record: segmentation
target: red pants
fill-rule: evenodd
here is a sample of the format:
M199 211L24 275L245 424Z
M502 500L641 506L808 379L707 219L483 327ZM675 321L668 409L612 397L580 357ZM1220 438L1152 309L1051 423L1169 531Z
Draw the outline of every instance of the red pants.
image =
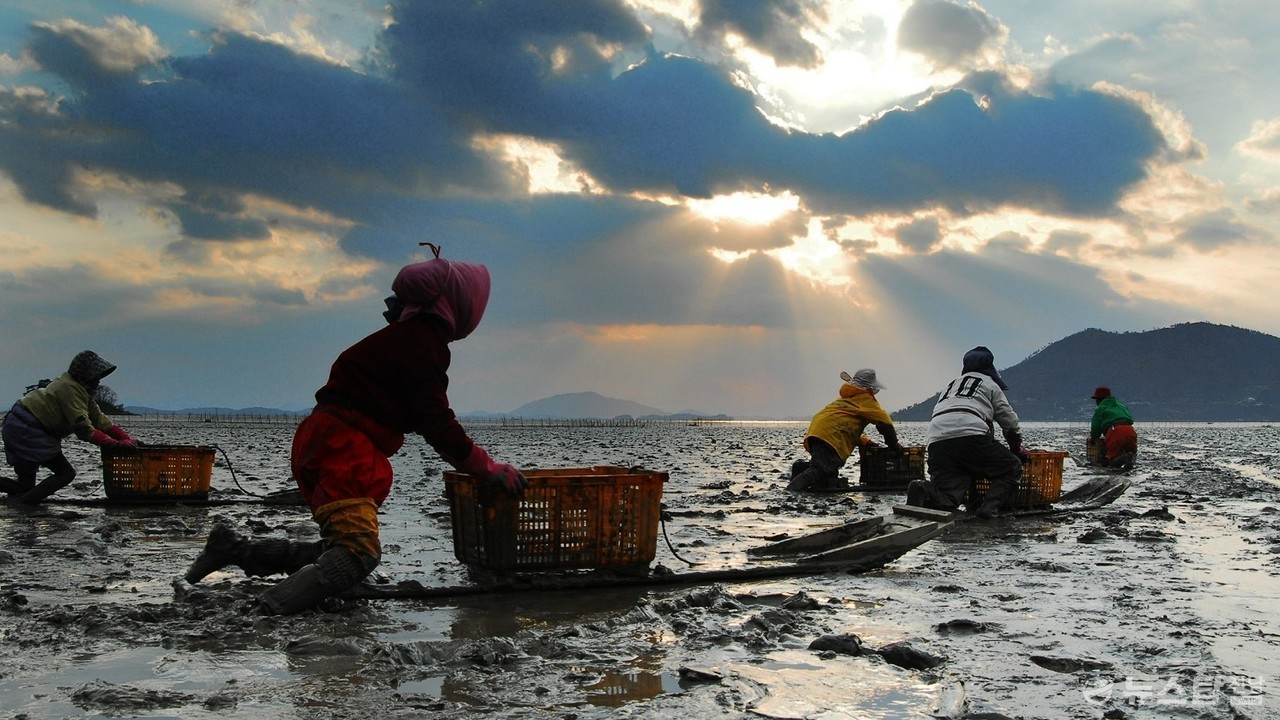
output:
M370 499L379 507L389 495L392 482L392 468L387 458L365 434L332 414L325 412L314 412L297 427L292 445L291 466L294 478L313 512L336 501L364 498Z
M1136 453L1138 449L1137 435L1133 425L1114 425L1102 436L1103 451L1105 459L1109 462L1114 460L1120 454L1128 452Z

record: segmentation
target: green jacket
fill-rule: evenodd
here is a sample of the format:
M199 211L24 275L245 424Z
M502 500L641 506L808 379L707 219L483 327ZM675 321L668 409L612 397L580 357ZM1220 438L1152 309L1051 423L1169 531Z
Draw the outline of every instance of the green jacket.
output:
M22 397L18 402L38 419L50 435L62 439L74 433L81 440L88 441L95 429L106 431L114 425L100 409L88 389L66 372L45 387L33 390Z
M1127 407L1112 396L1099 401L1091 420L1090 440L1096 440L1114 425L1121 424L1133 425L1133 419Z

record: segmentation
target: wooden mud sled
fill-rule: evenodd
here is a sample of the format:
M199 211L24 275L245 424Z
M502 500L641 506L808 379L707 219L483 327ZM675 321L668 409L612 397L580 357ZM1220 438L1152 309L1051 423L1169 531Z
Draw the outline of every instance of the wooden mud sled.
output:
M887 514L853 520L833 527L747 549L745 562L738 566L701 570L672 571L659 565L652 569L645 565L616 568L600 568L587 572L478 571L473 584L449 587L429 587L413 580L391 585L363 584L344 596L368 599L432 599L539 591L566 591L621 587L666 587L738 582L836 573L859 574L876 570L973 518L969 515L898 504ZM1001 515L1012 520L1024 516L1052 516L1093 510L1111 504L1131 486L1128 478L1097 477L1062 495L1058 502L1044 506L1017 508Z

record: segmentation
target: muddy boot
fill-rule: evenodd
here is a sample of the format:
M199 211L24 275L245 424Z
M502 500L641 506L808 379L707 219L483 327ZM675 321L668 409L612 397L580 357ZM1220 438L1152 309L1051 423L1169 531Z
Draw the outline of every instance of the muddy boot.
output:
M1000 506L1000 502L990 499L986 499L974 512L975 516L982 519L991 519L996 518L999 514Z
M190 567L184 577L188 583L196 583L211 573L232 565L240 567L248 576L266 576L279 573L292 573L313 562L320 554L320 542L297 543L281 538L251 540L239 535L227 526L219 523L211 531L205 547Z
M1125 470L1130 470L1133 466L1136 458L1136 454L1132 452L1126 452L1118 455L1108 463L1108 466Z
M913 480L908 484L905 503L910 506L924 507L926 499L928 495L927 481L921 480Z
M211 530L204 548L191 565L184 576L186 582L195 584L211 573L240 561L246 540L224 524L218 523Z
M38 504L47 498L68 485L74 478L74 474L66 475L53 474L47 477L23 494L16 496L16 501L25 504Z
M957 505L946 497L931 480L913 480L908 484L906 504L909 505L951 512L957 510Z
M378 563L377 559L358 555L343 547L335 547L325 552L312 564L308 564L258 597L263 613L275 615L292 614L314 606L327 598L353 587L366 577Z

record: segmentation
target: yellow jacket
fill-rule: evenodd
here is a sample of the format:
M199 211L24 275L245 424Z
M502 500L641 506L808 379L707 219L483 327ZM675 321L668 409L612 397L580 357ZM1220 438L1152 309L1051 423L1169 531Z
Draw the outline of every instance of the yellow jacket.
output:
M18 402L37 418L51 436L61 439L74 433L81 440L88 441L95 429L106 431L114 424L100 409L87 388L68 372L61 375L46 387L33 390L22 397Z
M804 443L807 450L810 436L819 438L835 449L842 461L847 460L858 444L868 444L872 441L862 435L867 424L875 425L889 442L890 434L896 441L896 435L890 415L880 405L872 392L846 382L840 389L840 398L830 403L814 415L809 426Z

